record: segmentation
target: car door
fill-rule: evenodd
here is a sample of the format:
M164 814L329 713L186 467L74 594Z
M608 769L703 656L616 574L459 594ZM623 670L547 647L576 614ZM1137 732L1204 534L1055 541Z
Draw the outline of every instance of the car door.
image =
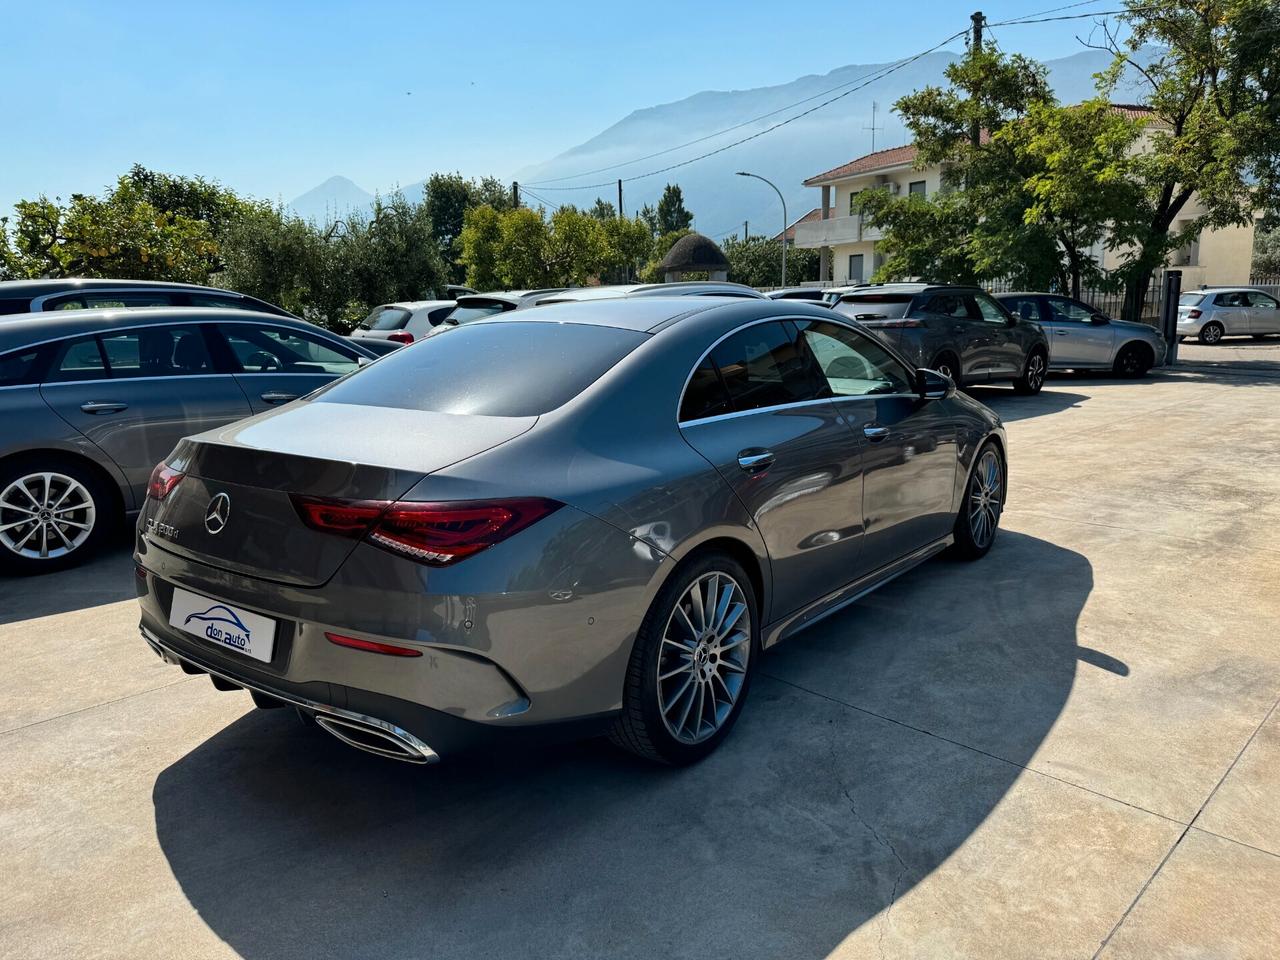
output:
M141 501L152 467L167 456L182 437L218 427L250 414L249 402L231 374L215 369L204 330L198 324L167 324L121 330L72 339L58 346L40 390L43 398L60 417L99 446L120 468L137 501Z
M1025 356L1023 346L1015 328L1015 322L1008 312L992 298L982 293L975 293L969 297L971 311L976 309L986 334L983 348L987 357L987 379L1007 379L1020 376L1025 365Z
M1242 335L1250 332L1250 313L1249 302L1244 292L1230 291L1216 294L1214 298L1212 320L1221 323L1226 335Z
M858 447L863 478L863 546L856 565L859 574L871 572L947 535L953 526L956 461L956 424L943 403L922 400L915 386L915 373L877 341L852 328L833 321L796 320L802 345L810 351Z
M1256 335L1280 333L1280 303L1275 298L1260 292L1249 292L1247 296L1250 304L1249 311L1250 316L1249 325L1249 332Z
M356 370L360 364L360 354L337 338L291 326L273 324L269 321L218 321L216 328L230 353L230 362L254 412L260 412L301 397L345 374Z
M859 464L860 448L827 392L807 353L799 348L795 326L783 320L751 323L720 341L694 370L681 403L681 431L687 442L713 465L744 504L759 529L769 552L773 583L772 612L781 618L854 579L862 537L862 476Z
M970 298L961 293L934 294L923 307L929 329L929 355L934 356L943 351L953 352L959 358L961 379L965 382L977 382L987 378L991 363L989 330L981 321L981 316Z
M1110 366L1113 360L1115 330L1109 323L1095 323L1093 319L1099 313L1082 302L1059 296L1046 296L1044 300L1051 319L1051 354L1055 364L1063 366Z

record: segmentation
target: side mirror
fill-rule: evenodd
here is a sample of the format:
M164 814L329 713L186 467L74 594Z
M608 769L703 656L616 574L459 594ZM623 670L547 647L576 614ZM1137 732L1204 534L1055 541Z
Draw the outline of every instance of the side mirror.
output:
M921 398L925 400L932 400L945 399L955 395L956 389L954 381L949 377L937 371L921 368L916 371L917 391Z
M366 365L372 362L369 358L363 355L357 355L357 364L358 368Z
M1099 313L1095 313L1091 318L1091 323L1095 325L1105 325L1110 323L1110 318L1103 314Z

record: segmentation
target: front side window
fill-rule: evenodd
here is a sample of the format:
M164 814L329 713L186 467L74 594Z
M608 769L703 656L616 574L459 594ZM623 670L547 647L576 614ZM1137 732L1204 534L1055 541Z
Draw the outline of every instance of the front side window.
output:
M228 324L219 327L244 373L298 373L343 375L358 368L359 362L355 351L348 351L322 338L292 328L261 326L250 324Z
M904 366L891 356L883 346L870 338L846 327L828 322L802 320L797 322L800 332L800 341L812 356L832 395L840 397L911 393L911 374Z
M1277 300L1263 293L1254 292L1247 295L1251 306L1256 309L1275 310L1279 305Z
M768 322L747 327L734 334L714 348L710 357L718 368L734 409L742 411L782 405L819 398L819 387L806 351L800 349L788 325L781 322Z
M201 332L195 327L164 326L104 334L99 338L106 358L111 378L182 376L212 372L212 364Z
M1082 304L1063 298L1052 297L1047 299L1053 319L1060 322L1064 321L1084 323L1090 323L1094 312Z
M983 321L990 323L1004 325L1008 323L1009 317L1003 308L995 301L984 294L974 294L972 299Z

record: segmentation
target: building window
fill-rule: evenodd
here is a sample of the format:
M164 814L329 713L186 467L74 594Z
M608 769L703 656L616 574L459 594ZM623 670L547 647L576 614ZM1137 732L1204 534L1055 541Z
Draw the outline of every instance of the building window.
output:
M853 254L848 256L848 269L847 280L850 282L859 282L863 281L864 259L864 254Z
M922 197L926 196L926 181L918 181L910 182L908 188L909 195L914 196L918 195Z

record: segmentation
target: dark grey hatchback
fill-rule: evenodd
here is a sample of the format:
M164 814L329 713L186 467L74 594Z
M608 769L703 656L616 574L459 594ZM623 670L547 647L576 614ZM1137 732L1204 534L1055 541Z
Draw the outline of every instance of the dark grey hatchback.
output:
M357 345L300 320L269 314L213 308L147 308L123 310L73 310L17 315L0 321L0 571L41 573L87 558L121 517L142 507L151 470L183 436L223 425L293 400L355 369L370 358Z

